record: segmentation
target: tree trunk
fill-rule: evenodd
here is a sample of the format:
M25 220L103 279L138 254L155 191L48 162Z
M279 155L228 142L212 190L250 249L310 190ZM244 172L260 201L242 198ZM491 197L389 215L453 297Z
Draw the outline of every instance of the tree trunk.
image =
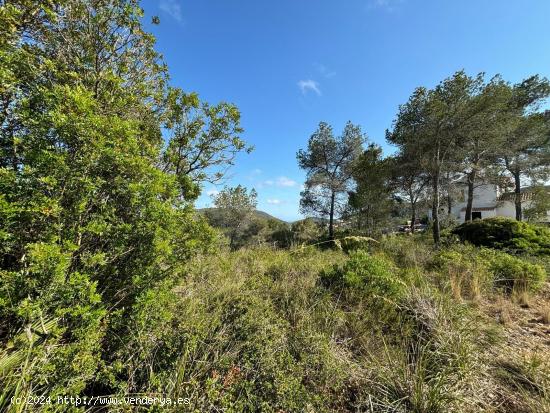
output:
M516 216L516 220L521 221L522 221L522 212L521 191L521 187L520 174L517 170L513 174L514 176L515 186L514 190L515 194L515 204Z
M411 202L411 234L414 234L415 230L416 212L416 204L415 202Z
M465 216L465 221L471 221L472 219L473 199L474 195L474 191L475 175L476 175L475 171L473 171L468 174L467 178L468 188L467 202Z
M432 208L433 230L433 237L436 247L438 247L440 243L440 236L439 213L439 185L440 175L439 171L435 173L433 180Z
M232 252L234 249L234 247L236 235L234 231L231 231L230 236L230 242L229 247Z
M329 239L332 240L334 239L334 230L333 226L334 222L334 211L335 197L335 193L336 192L332 191L331 196L330 212L329 219Z

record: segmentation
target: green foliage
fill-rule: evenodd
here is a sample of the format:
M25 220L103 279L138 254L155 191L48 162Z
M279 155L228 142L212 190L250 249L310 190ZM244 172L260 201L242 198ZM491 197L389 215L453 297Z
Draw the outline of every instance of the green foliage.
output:
M57 2L20 0L0 3L0 411L79 411L64 404L26 406L11 404L11 397L161 394L173 397L189 397L191 411L276 412L281 411L443 411L480 410L479 390L471 383L484 381L474 363L480 340L470 336L480 331L461 305L449 297L425 266L433 253L420 237L405 239L389 238L364 250L367 240L359 237L344 237L342 248L351 254L309 247L289 252L266 248L211 253L217 233L192 208L203 181L218 180L238 152L248 149L240 137L240 113L234 105L201 103L197 95L167 88L167 71L154 47L154 38L140 27L143 14L137 0L65 0ZM309 172L302 206L319 208L333 216L338 195L345 198L354 159L359 156L364 135L350 122L338 140L327 125L322 123L305 150L298 153L299 164ZM284 223L246 220L256 204L256 194L240 187L225 190L215 199L233 242L269 239L287 244L314 242L321 228L308 219L289 230ZM497 284L507 289L538 289L545 276L541 267L500 252L477 252L469 246L462 251L442 251L437 258L440 272L455 272L471 278L485 265L495 275ZM457 76L436 90L436 99L428 102L429 125L435 125L463 89L465 76ZM516 250L543 254L545 234L530 230L513 245ZM431 138L450 138L449 130L420 129ZM171 136L167 145L162 138L165 130Z
M257 193L253 188L249 191L244 187L240 185L236 187L226 187L218 194L214 196L214 203L219 212L215 215L210 215L212 224L223 229L229 239L229 245L231 249L236 249L246 244L249 239L260 232L263 223L259 220L256 220L252 217L257 204ZM212 220L216 217L216 221Z
M171 334L169 355L174 357L172 368L163 370L156 386L149 389L175 397L185 397L192 394L190 411L213 411L223 409L236 412L316 411L329 412L340 402L339 397L333 398L325 390L330 387L335 393L343 391L348 362L333 351L329 333L322 328L335 313L328 308L330 297L318 290L315 284L317 271L345 258L341 253L310 251L294 254L265 248L221 253L215 260L205 256L194 260L189 278L181 284L181 293ZM309 311L310 306L319 306L319 311Z
M10 396L121 394L140 392L155 380L155 369L165 367L146 368L153 354L165 351L169 342L169 327L174 318L174 285L184 276L186 263L197 253L208 251L215 234L204 220L194 216L191 203L199 191L193 174L168 168L161 130L166 124L166 71L153 47L155 39L140 27L142 12L136 1L109 0L98 3L76 0L57 2L11 2L0 5L0 26L11 34L0 42L1 119L0 142L0 353L2 360L16 360L0 373L0 411L23 409L9 404ZM213 123L223 123L225 115L232 128L239 126L236 107L212 108ZM201 141L201 145L214 157L221 148ZM230 159L224 157L217 165L224 168ZM238 150L242 143L234 141Z
M471 246L457 246L453 248L440 251L434 258L433 264L444 276L455 298L459 299L463 298L474 299L478 299L482 293L488 292L492 290L494 286L493 274L487 259L479 254L476 248Z
M459 236L462 241L467 241L475 245L505 250L514 253L520 253L544 255L550 255L550 229L518 221L508 218L499 217L480 220L476 220L462 224L453 230L453 233Z
M524 213L524 217L530 222L548 222L548 211L550 211L550 187L545 185L533 185L530 189L529 187L531 198L529 207L525 209Z
M367 148L355 161L353 169L353 177L357 187L349 193L348 208L344 217L352 223L357 230L372 236L379 234L382 229L386 227L391 217L392 209L394 205L392 194L391 175L392 162L390 158L382 158L382 147L370 143Z
M350 253L350 259L342 266L334 267L331 271L325 272L321 275L321 281L324 286L329 287L339 287L348 289L352 291L356 291L381 303L387 302L394 303L403 295L405 284L397 277L394 264L387 258L382 255L371 255L367 252L362 250L358 250Z
M307 218L302 220L294 222L291 228L293 235L294 242L299 245L313 243L318 240L321 236L322 232L322 227L313 218Z
M277 247L284 248L289 248L295 243L294 236L291 225L281 221L271 219L267 221L267 228L266 241Z
M165 168L180 176L188 177L195 183L199 184L203 182L217 183L222 179L228 166L233 165L236 155L242 151L249 153L252 149L238 136L244 131L240 126L240 112L235 105L223 102L215 105L200 101L196 93L187 94L178 89L171 89L168 95L167 126L172 132L164 157Z
M546 271L542 266L528 261L521 257L511 255L501 251L491 249L479 248L469 245L457 245L452 248L440 251L434 258L432 263L448 281L453 294L457 298L464 298L477 299L481 294L501 289L509 293L514 290L521 291L538 291L546 279Z
M483 250L480 255L489 261L489 270L493 273L494 283L497 288L502 288L509 293L514 290L519 291L536 291L540 289L547 277L545 269L540 265L528 262L520 257L514 256L500 251L492 250Z
M373 245L377 250L382 252L387 255L401 268L418 268L423 269L430 260L433 254L433 247L425 235L415 235L413 236L387 236L382 238L379 243Z
M468 389L472 384L472 372L480 366L473 344L475 332L470 329L467 322L469 316L463 307L459 307L450 300L431 291L413 289L402 303L401 310L403 321L402 329L396 340L385 345L381 354L368 360L373 364L374 399L377 403L378 411L407 411L430 412L464 411L464 394L469 393ZM477 396L469 395L474 403Z
M359 236L348 236L334 240L334 245L339 249L347 253L350 253L357 250L369 250L373 243L378 242L374 239L369 237Z
M362 151L362 145L365 138L360 126L353 125L351 121L347 123L341 136L335 137L331 126L324 122L320 122L318 129L310 136L307 149L300 149L297 154L298 165L307 172L307 176L303 191L301 192L300 207L303 213L311 213L329 220L329 238L332 239L334 235L334 219L342 208L352 177L355 163Z
M388 141L399 148L398 159L414 160L413 166L420 167L420 171L413 171L413 176L422 173L431 181L432 226L434 241L440 244L440 199L444 193L452 199L452 177L446 175L451 171L466 178L469 188L467 215L471 214L471 206L476 179L484 175L485 180L495 173L485 174L491 169L498 169L497 175L505 173L514 179L516 192L520 193L523 179L548 175L548 158L549 154L548 135L549 126L547 114L537 110L550 94L550 81L537 75L532 76L517 84L506 82L498 75L487 82L483 73L471 77L461 70L441 82L433 89L418 86L406 103L400 106L392 131L387 134ZM522 220L522 202L516 202L516 219ZM405 161L404 167L409 167Z

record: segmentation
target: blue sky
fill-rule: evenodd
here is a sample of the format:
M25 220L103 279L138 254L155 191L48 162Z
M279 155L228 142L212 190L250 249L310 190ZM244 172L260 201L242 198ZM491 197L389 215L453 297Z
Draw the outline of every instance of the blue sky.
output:
M195 91L208 102L228 101L237 104L242 113L243 138L256 147L250 155L239 156L227 184L255 187L259 194L257 208L289 221L299 218L299 192L305 174L297 168L295 153L305 146L310 135L321 120L328 122L339 133L348 119L361 125L371 141L383 145L386 152L392 151L384 142L384 132L391 124L400 103L404 103L415 87L434 85L457 70L464 69L472 75L484 70L489 76L500 72L506 80L516 82L536 72L550 78L550 0L342 0L338 1L318 0L144 0L146 28L157 36L157 46L168 64L173 84L187 91ZM208 194L220 189L207 185L196 206L203 207L212 203ZM162 24L153 27L149 22L152 15L159 15Z

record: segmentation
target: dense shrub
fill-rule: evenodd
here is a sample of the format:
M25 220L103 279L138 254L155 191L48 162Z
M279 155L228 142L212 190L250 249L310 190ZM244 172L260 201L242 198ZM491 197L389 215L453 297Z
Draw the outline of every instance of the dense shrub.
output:
M453 230L453 233L459 236L462 241L466 241L478 246L484 246L497 249L501 249L515 253L524 253L531 254L550 255L550 229L543 227L534 225L508 218L499 217L480 220L476 220L462 224Z
M455 298L478 298L481 293L494 289L503 289L508 293L514 289L535 291L539 289L546 278L546 271L542 266L528 261L522 257L514 256L502 251L484 248L479 248L467 245L457 245L441 251L434 258L432 264L437 271L445 277Z
M545 270L542 266L532 263L520 258L500 251L488 250L481 250L480 254L488 261L489 268L493 275L495 287L503 289L508 292L513 290L524 291L538 291L546 279L547 275Z
M350 253L350 259L342 266L336 266L330 271L322 273L321 278L322 284L328 287L338 286L349 289L370 297L376 300L395 300L403 295L405 284L396 276L397 272L392 261L383 255L372 255L362 250L358 250Z
M372 243L376 243L377 241L370 237L360 236L347 236L333 241L336 247L336 248L340 249L347 253L358 250L368 250Z
M412 236L388 236L381 239L380 243L373 245L377 250L382 252L388 256L394 261L396 265L402 268L410 268L423 267L431 260L433 253L433 248L431 244L431 237L427 240L425 234L416 234Z

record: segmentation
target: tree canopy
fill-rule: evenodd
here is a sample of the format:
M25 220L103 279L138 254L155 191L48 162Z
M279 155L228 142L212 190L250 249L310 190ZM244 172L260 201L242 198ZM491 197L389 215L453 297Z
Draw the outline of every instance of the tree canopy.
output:
M340 212L345 205L345 199L350 186L356 159L360 156L365 137L360 128L348 121L340 137L335 137L331 126L321 121L316 131L309 138L307 149L298 150L297 157L299 166L306 171L305 189L301 192L300 208L305 213L311 213L323 217L329 217L329 237L333 239L334 231L334 219L336 214Z

